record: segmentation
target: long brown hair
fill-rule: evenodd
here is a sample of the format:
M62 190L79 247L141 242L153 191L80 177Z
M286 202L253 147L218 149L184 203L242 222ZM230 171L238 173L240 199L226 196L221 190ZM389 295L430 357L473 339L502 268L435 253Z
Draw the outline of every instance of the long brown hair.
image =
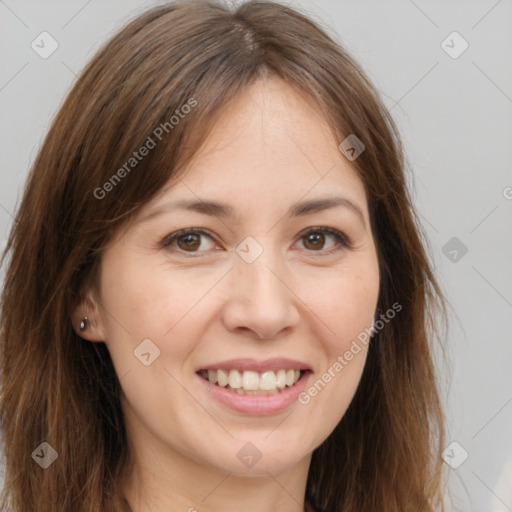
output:
M187 0L152 8L133 20L104 46L82 72L57 115L31 169L3 258L8 262L2 298L1 340L1 428L6 467L1 510L21 512L130 511L120 491L120 483L131 467L120 399L121 388L105 344L82 340L71 326L71 311L81 301L84 284L94 280L101 256L113 233L178 174L205 139L225 105L263 75L279 77L305 93L325 117L339 141L354 133L367 148L352 164L365 185L381 273L378 307L384 313L397 303L403 307L398 315L373 337L360 384L347 413L326 441L313 452L306 490L306 503L317 511L357 512L379 510L389 512L442 509L443 476L441 453L444 441L443 417L433 364L432 342L439 339L437 322L446 305L429 263L425 238L407 188L407 169L397 129L371 83L347 52L314 21L293 9L270 1L249 1L231 10L218 2ZM59 457L47 470L36 465L31 454L44 440L55 449ZM148 136L156 143L142 160L130 161L139 147L150 145Z

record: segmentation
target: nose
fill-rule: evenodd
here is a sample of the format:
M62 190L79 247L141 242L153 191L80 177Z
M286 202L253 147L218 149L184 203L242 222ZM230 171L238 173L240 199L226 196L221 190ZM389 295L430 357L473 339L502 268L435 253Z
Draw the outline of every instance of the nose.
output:
M234 264L235 268L230 272L228 298L224 305L222 316L225 327L231 331L248 331L254 333L261 339L273 339L297 326L300 320L300 316L297 306L299 299L289 285L290 277L289 272L284 265L279 263L278 258L271 254L270 250L265 250L254 262L248 263L238 256Z

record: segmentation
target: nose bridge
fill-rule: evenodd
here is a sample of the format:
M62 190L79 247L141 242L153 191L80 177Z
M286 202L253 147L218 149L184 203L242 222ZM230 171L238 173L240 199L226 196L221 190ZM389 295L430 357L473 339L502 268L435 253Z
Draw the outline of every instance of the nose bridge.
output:
M277 247L272 245L271 236L259 236L257 240L251 236L244 240L238 247L232 277L236 283L230 292L230 300L225 313L225 320L229 328L248 328L256 332L261 337L272 337L278 334L282 329L296 324L300 318L294 302L294 295L286 283L289 278L286 266L282 260L280 252Z
M248 240L242 242L237 250L239 257L236 263L237 276L240 280L240 283L245 283L245 292L253 296L255 304L264 305L273 305L278 307L289 299L284 283L283 283L285 275L279 276L279 274L284 274L284 266L277 249L272 243L270 236L265 237L259 236L258 241L252 237ZM249 249L244 253L243 251Z

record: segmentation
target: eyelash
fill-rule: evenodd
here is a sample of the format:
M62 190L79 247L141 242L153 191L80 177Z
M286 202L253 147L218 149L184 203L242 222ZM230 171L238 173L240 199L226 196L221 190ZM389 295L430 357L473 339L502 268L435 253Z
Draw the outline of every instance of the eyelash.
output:
M337 246L328 250L321 250L315 251L306 249L306 251L313 253L314 256L327 256L335 253L343 249L352 249L352 244L349 238L339 231L332 228L324 227L311 227L302 232L299 240L313 233L317 233L326 234L332 236L338 244ZM202 229L189 228L185 228L170 234L165 237L161 243L162 247L172 251L178 251L187 255L187 257L199 257L194 254L199 254L204 251L193 251L189 252L171 246L177 239L188 234L195 234L204 235L213 240L215 239L206 231Z

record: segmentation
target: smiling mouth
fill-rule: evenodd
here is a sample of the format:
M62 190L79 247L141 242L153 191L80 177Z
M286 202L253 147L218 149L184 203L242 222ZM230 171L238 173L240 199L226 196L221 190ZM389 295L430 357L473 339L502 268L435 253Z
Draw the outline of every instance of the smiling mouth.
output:
M240 395L257 396L262 396L278 394L285 390L294 386L307 371L295 369L259 372L253 371L241 371L234 369L228 370L218 369L216 370L201 370L197 372L202 378L219 387L224 388Z

